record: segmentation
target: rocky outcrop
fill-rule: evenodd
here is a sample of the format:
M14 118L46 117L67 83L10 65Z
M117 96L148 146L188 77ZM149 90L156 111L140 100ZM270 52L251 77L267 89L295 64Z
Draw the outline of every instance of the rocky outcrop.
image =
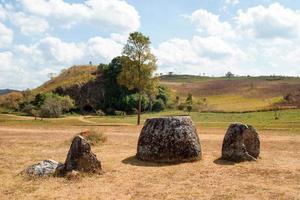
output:
M137 151L137 158L144 161L158 162L161 163L165 162L170 163L178 162L193 161L201 159L201 147L200 143L195 126L189 116L173 116L169 117L166 117L147 119L139 137Z
M30 166L21 173L26 174L32 176L49 176L54 175L56 170L59 165L63 165L62 164L57 162L57 161L52 160L48 159L50 160L44 160L36 164Z
M247 161L254 161L259 157L260 151L260 143L259 136L255 129L252 126L239 123L235 123L230 125L226 133L223 141L222 150L222 159L224 159L236 162Z
M89 143L81 136L76 136L73 140L66 159L65 164L57 168L56 174L59 175L63 175L73 170L87 172L96 173L101 171L101 163L97 158L95 154L91 151L91 147Z

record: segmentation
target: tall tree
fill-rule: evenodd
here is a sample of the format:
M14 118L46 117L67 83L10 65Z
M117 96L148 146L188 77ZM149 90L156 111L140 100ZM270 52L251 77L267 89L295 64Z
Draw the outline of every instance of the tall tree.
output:
M156 60L155 56L151 52L150 45L151 43L149 37L145 36L139 32L135 32L130 34L129 38L126 45L124 47L123 51L122 70L118 77L118 83L126 87L130 90L137 90L138 94L138 103L137 107L138 113L137 124L140 125L141 105L141 99L142 95L148 91L153 91L156 87L157 79L153 75L153 74L157 67L156 64Z

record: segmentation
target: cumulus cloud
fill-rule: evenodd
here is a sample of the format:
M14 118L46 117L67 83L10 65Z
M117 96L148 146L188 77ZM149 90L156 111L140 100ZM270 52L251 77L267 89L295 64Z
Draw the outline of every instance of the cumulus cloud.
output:
M231 23L225 22L221 22L218 15L216 15L203 9L201 9L194 11L191 15L187 15L185 16L192 21L197 27L199 32L208 35L217 35L221 37L234 37L234 33L230 24Z
M234 6L235 5L239 4L241 2L238 0L225 0L225 4L232 5Z
M1 69L0 67L0 72L3 72L10 69L12 65L11 66L12 62L12 52L8 51L3 51L5 52L0 52L0 63Z
M0 52L0 74L3 75L4 73L5 77L0 78L0 88L10 88L23 89L30 86L32 84L36 84L40 81L35 81L39 79L35 79L29 82L28 79L32 77L29 76L30 72L27 71L18 66L18 63L15 61L18 60L14 58L14 56L13 52L9 51L2 51L4 52Z
M54 19L63 26L69 28L78 23L85 22L101 27L120 30L127 32L137 30L140 26L139 15L135 8L129 4L124 1L120 0L88 0L83 3L69 3L63 0L20 0L25 10L33 14L49 18Z
M65 64L71 64L73 63L77 60L79 60L84 56L83 47L82 45L73 43L67 43L62 41L58 38L52 37L46 37L39 42L36 47L37 48L42 52L43 52L45 59L57 61L58 63Z
M75 43L62 41L61 39L52 36L48 36L35 43L30 45L14 45L11 52L0 52L0 72L6 75L5 81L0 82L0 88L5 87L10 87L18 89L35 86L47 80L47 74L51 72L55 73L66 67L78 64L86 64L90 61L96 64L101 63L107 63L111 61L111 59L121 54L123 44L111 38L97 37L90 38L88 41ZM7 82L7 80L15 80L12 82Z
M160 66L163 66L164 70L162 71L170 70L192 74L204 73L211 74L215 74L222 75L224 71L229 70L233 70L234 65L241 60L247 58L245 54L235 45L228 42L227 41L215 36L204 37L198 36L194 36L192 40L189 40L177 38L171 39L167 41L160 44L158 48L154 50L158 58Z
M15 26L19 27L21 32L25 35L33 35L38 33L42 33L49 29L49 25L47 21L45 19L34 16L29 16L22 12L17 12L15 13L11 13L11 16L10 14L11 21Z
M2 5L0 3L0 20L4 20L6 17L6 11Z
M96 64L103 62L108 63L114 57L120 55L124 44L126 42L129 32L138 30L140 26L140 19L139 14L133 6L122 0L86 0L79 3L72 3L66 0L18 0L15 2L4 2L0 3L0 66L1 73L5 74L4 78L0 81L0 88L5 87L9 87L18 89L36 86L47 80L47 73L54 72L58 72L62 69L75 64L85 64L91 61ZM76 26L85 26L85 28L98 29L111 34L105 37L94 35L92 37L74 42L70 41L65 41L66 38L60 38L51 34L55 31L61 28L70 28ZM13 40L14 31L6 26L9 24L12 28L20 30L21 36L17 30L15 44ZM8 51L1 50L3 48L8 49ZM24 39L24 43L18 42Z
M12 43L13 39L13 31L0 22L0 49L6 47Z
M236 19L240 29L242 30L244 34L248 34L254 37L262 39L285 38L291 38L300 37L300 13L296 11L284 7L278 3L274 3L267 7L261 6L252 7L245 11L239 11L238 15Z
M242 75L280 74L287 75L299 75L300 70L299 63L300 51L298 45L300 42L300 12L285 7L278 3L275 3L268 6L257 6L243 10L239 10L234 18L230 21L221 21L219 16L202 9L194 11L188 18L195 24L199 31L199 35L194 35L192 39L174 38L161 43L155 50L160 64L160 71L166 72L171 70L180 73L198 74L199 72L217 75L221 75L229 70Z
M116 56L119 55L121 55L121 53L123 46L122 44L117 42L110 38L96 37L93 38L89 39L89 40L87 43L87 56L88 56L95 59L92 60L97 60L108 63L109 62Z

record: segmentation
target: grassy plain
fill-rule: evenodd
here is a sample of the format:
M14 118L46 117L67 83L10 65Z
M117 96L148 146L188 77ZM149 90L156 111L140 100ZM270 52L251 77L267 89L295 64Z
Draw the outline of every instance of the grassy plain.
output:
M142 126L135 126L136 116L119 117L71 116L59 119L53 119L35 120L31 117L8 115L0 115L0 199L123 199L253 199L300 199L300 110L281 110L279 120L274 120L274 112L232 113L204 113L192 112L191 115L197 127L203 151L203 159L197 162L172 165L162 165L140 162L134 158L138 136ZM91 147L102 163L104 174L100 175L93 175L83 174L78 179L54 178L30 178L18 175L25 167L44 159L52 159L63 162L66 156L70 143L70 138L81 131L90 128L97 129L107 135L107 142L101 145ZM229 123L238 121L254 125L260 134L261 144L261 158L256 162L248 162L236 164L219 160L223 137ZM166 111L168 112L146 114L142 116L143 121L150 117L175 114L181 115L187 113L180 111Z

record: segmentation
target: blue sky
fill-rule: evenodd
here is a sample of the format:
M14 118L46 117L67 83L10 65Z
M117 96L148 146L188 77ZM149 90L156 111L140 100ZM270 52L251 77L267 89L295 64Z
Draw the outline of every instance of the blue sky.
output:
M204 74L218 76L222 75L228 71L241 75L263 75L278 74L294 76L300 76L300 1L288 0L246 0L136 0L0 0L0 88L7 88L20 89L33 88L48 80L48 73L58 73L63 69L76 64L85 64L91 61L96 64L101 63L107 63L114 57L120 55L129 33L133 31L140 31L151 37L153 51L158 60L158 72L165 73L171 71L182 74Z

